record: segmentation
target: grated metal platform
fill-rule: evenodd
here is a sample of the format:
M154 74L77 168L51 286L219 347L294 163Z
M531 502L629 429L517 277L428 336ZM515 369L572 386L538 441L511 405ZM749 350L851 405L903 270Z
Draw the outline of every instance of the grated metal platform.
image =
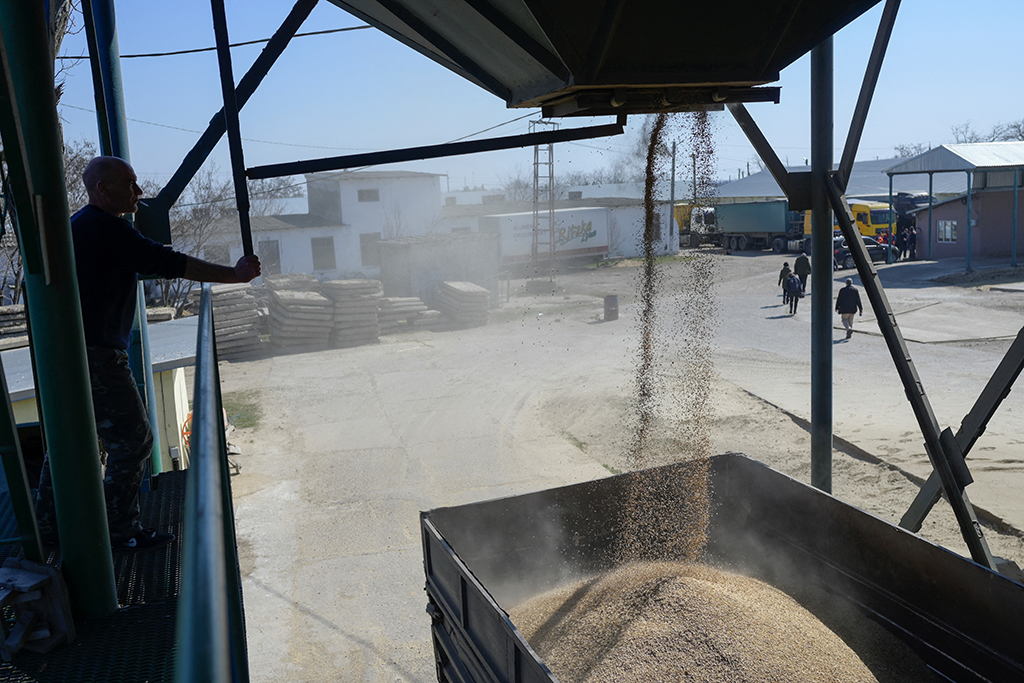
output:
M9 663L0 661L0 681L71 683L85 682L108 683L158 682L173 680L174 641L177 600L180 584L180 544L186 472L167 472L159 476L157 487L141 497L142 523L145 527L174 533L177 539L166 548L146 553L114 554L114 567L118 599L123 608L109 617L91 622L76 621L77 637L74 643L63 645L45 655L22 651ZM0 500L0 532L5 538L16 536L16 525L5 493ZM0 547L0 559L20 554L20 545ZM58 552L49 559L51 564L59 564Z

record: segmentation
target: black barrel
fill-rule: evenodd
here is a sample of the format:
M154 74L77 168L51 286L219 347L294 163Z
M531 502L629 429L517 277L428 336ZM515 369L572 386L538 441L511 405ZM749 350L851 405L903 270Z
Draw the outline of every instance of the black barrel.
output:
M604 297L604 321L610 321L617 320L619 316L618 303L618 299L617 295L608 295Z

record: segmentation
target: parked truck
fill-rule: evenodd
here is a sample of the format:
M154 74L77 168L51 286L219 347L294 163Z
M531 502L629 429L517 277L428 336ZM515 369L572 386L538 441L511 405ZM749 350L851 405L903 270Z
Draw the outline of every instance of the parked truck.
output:
M609 249L608 209L603 207L560 209L554 212L554 233L555 255L557 260L599 260L607 256ZM479 222L481 232L491 232L500 234L501 266L530 263L533 248L534 232L534 214L530 212L480 217ZM542 236L539 252L543 259L547 253L547 236ZM539 217L544 222L548 217L546 212Z
M765 249L770 248L777 253L788 251L800 251L804 249L803 217L801 213L789 210L788 202L784 200L727 204L715 206L715 219L716 231L720 245L732 251L742 251L750 249Z

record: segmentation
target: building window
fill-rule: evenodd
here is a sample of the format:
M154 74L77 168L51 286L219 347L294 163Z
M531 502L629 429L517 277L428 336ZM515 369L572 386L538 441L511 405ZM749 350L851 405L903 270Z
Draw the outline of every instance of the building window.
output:
M311 238L311 245L314 271L327 271L336 269L336 260L333 236Z
M936 222L936 236L938 242L957 242L957 221L942 220Z
M360 240L361 262L363 266L379 266L381 262L380 256L379 243L381 240L381 232L367 233L360 234Z
M203 246L203 259L212 263L223 264L229 264L230 260L230 245L226 244L212 244Z
M267 275L281 274L281 264L279 246L278 240L268 240L266 241L260 241L257 245L257 251L261 264L262 274Z
M380 202L379 189L360 189L358 192L358 202Z

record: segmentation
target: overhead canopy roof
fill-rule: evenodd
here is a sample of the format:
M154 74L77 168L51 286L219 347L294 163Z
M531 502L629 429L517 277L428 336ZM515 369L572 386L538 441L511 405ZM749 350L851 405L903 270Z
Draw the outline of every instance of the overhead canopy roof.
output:
M754 88L778 80L780 71L876 4L879 0L832 0L823 3L800 0L734 0L730 2L635 0L422 0L330 0L337 5L505 100L509 107L543 107L545 116L598 115L676 111L729 102L778 101L778 88Z
M885 172L890 175L924 173L936 173L962 171L974 171L1010 169L1024 167L1024 142L989 142L987 143L967 143L942 145L888 168Z

